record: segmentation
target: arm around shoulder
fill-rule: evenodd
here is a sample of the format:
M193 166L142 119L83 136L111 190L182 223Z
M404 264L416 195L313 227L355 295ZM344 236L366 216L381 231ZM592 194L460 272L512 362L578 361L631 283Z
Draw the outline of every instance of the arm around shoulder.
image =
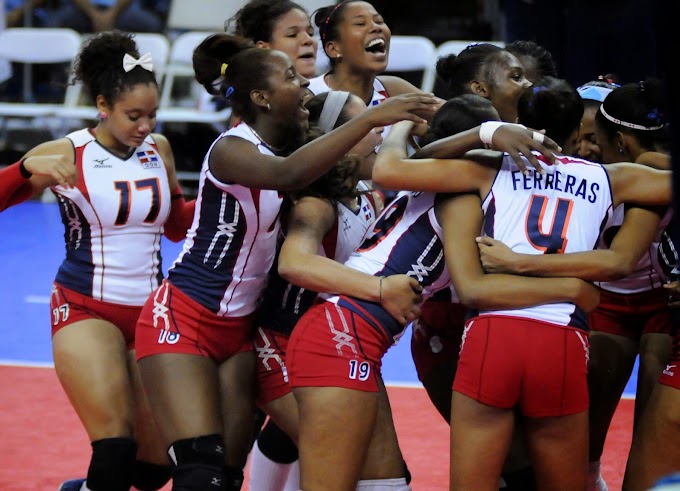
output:
M631 163L606 164L605 169L608 174L613 194L612 199L614 206L624 203L637 204L643 206L650 206L669 205L672 198L672 171L655 169L644 165Z

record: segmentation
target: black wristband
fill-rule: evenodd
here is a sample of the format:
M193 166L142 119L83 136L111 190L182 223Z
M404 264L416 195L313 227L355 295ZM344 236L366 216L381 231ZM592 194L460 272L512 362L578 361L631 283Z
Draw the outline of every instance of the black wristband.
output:
M19 167L20 173L23 178L28 179L32 177L32 173L26 169L25 164L24 166L25 159L21 159Z

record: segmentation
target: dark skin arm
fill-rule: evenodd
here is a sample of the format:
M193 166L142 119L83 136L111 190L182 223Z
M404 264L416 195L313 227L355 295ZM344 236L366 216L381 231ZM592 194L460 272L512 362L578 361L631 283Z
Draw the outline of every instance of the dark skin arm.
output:
M419 307L421 287L416 279L403 275L394 275L385 278L381 281L379 277L366 274L318 254L319 248L325 236L335 224L336 211L333 205L326 200L312 197L304 197L294 205L288 224L288 231L279 256L278 273L287 281L312 291L333 293L351 296L372 302L378 302L396 319L403 325L417 318L420 313Z
M389 125L397 121L406 120L419 122L423 120L413 113L420 111L433 111L434 97L423 94L408 94L403 96L391 98L379 105L375 106L338 128L303 146L287 157L270 156L260 153L255 145L245 140L235 137L225 137L214 146L209 159L210 170L217 179L226 183L237 183L247 187L285 191L298 189L309 184L326 172L374 127Z
M477 239L481 261L487 273L503 273L533 276L577 277L587 281L612 281L624 278L631 274L641 257L648 249L655 235L663 210L632 207L626 210L622 226L616 234L609 248L576 253L535 255L514 253L511 249L501 242L488 237L481 237Z
M454 285L461 302L468 307L493 310L523 308L547 303L566 302L574 303L587 312L592 311L599 302L599 294L596 288L581 280L574 278L530 278L505 274L493 275L484 274L474 238L478 235L483 220L480 197L475 194L456 195L441 201L436 206L437 217L443 229L445 258Z

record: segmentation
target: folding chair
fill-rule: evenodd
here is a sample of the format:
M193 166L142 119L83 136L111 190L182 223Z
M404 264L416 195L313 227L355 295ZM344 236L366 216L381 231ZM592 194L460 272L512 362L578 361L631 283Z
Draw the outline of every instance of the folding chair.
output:
M38 28L18 27L8 29L0 32L0 57L12 62L30 64L72 63L75 59L81 46L81 35L74 30L63 28ZM0 103L0 118L10 117L33 118L43 116L58 115L63 107L63 104L37 104L30 101Z
M212 111L199 108L201 95L205 90L194 79L192 58L195 47L203 41L212 32L198 31L189 31L178 36L172 43L162 91L160 101L160 107L157 117L159 122L179 122L225 124L231 115L231 107L218 111ZM173 98L173 92L176 87L177 80L182 78L189 79L191 87L189 97L182 101Z
M436 59L452 54L456 54L457 55L470 45L475 44L486 43L493 44L502 48L505 48L505 42L501 41L482 41L460 40L449 40L438 46L436 50Z
M225 21L232 17L240 8L246 4L248 0L172 0L170 5L166 27L169 31L209 31L220 32L224 31L224 25Z
M422 36L408 36L396 35L391 37L389 57L388 63L386 71L391 73L398 72L409 72L422 71L423 73L420 85L421 90L425 92L431 92L434 86L435 76L436 52L436 47L430 39Z

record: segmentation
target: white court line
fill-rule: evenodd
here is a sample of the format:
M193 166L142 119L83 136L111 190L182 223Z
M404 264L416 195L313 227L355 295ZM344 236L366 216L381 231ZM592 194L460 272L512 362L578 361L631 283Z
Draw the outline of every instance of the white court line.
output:
M51 362L30 362L21 360L5 359L0 359L0 366L6 366L28 368L54 368L54 364Z
M24 299L25 303L40 304L49 304L50 302L50 297L48 296L30 295L28 295L24 297Z
M0 359L0 366L8 366L32 368L54 368L54 364L50 363L26 362L20 360ZM387 382L384 384L388 387L405 388L424 388L420 382L395 382L393 383ZM621 398L628 400L634 400L636 395L627 394L624 393Z

